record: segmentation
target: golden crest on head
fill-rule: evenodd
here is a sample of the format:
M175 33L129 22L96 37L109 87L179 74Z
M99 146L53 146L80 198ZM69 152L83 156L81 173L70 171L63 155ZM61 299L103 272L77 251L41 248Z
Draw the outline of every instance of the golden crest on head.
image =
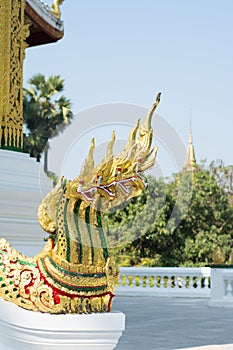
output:
M87 156L79 175L72 181L68 182L66 193L68 198L73 199L80 195L88 202L93 202L96 195L101 195L110 201L117 200L118 203L126 198L137 196L145 186L144 182L140 174L149 168L154 164L157 152L157 147L151 149L153 133L151 122L152 116L160 101L161 92L158 94L155 102L149 110L143 123L138 119L129 136L128 141L123 150L115 157L113 153L113 148L116 136L113 130L112 137L107 147L105 156L100 164L95 167L94 160L95 141L92 139L90 148ZM131 186L131 192L128 190Z

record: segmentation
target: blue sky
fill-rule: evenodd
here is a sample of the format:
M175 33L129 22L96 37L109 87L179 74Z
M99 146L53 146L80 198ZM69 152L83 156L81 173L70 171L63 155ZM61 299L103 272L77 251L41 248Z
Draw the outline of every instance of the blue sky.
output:
M25 83L34 74L39 72L46 75L59 74L65 79L65 94L73 102L73 111L77 113L93 106L115 102L126 103L149 107L158 91L162 91L162 100L158 111L176 130L186 145L188 141L189 119L191 114L194 141L197 160L206 159L210 162L221 158L225 164L233 164L233 118L232 105L233 83L233 0L191 0L120 0L116 1L106 0L65 0L61 8L65 27L65 36L59 43L27 49L24 70Z

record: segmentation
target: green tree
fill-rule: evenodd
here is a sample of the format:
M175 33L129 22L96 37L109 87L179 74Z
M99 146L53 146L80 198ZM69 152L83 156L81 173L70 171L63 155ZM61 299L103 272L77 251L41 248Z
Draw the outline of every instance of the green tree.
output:
M210 165L210 171L215 177L219 185L227 195L230 203L233 204L233 165L231 165L225 166L222 160L216 160L218 161L213 161Z
M228 192L219 183L211 169L205 169L199 166L193 173L178 173L170 183L165 183L149 177L148 187L139 198L135 198L125 207L119 207L116 211L107 213L107 225L109 229L109 240L119 264L127 266L131 265L162 266L200 266L213 263L228 263L233 261L233 208L228 198Z
M64 80L59 76L52 75L47 78L41 74L35 74L29 81L30 87L24 90L24 98L23 107L25 129L27 131L24 137L24 152L28 153L39 161L43 152L44 152L44 171L49 175L48 166L48 159L49 139L57 135L64 130L65 127L70 124L73 116L71 109L71 102L62 93L64 89Z
M113 251L119 264L126 265L168 266L179 261L178 257L180 253L180 245L184 245L182 239L176 235L177 231L174 230L175 226L175 219L171 217L175 204L175 201L167 190L168 188L164 182L149 176L148 181L148 186L139 198L135 198L124 208L118 208L116 212L110 212L107 216L107 224L109 232L109 239L110 245L115 247Z
M209 264L215 262L215 257L221 252L224 262L228 262L233 246L233 209L228 200L227 194L224 190L218 183L214 174L210 170L200 169L192 175L193 183L192 194L192 198L184 219L177 228L177 229L185 239L184 258L184 264L189 265L200 265Z

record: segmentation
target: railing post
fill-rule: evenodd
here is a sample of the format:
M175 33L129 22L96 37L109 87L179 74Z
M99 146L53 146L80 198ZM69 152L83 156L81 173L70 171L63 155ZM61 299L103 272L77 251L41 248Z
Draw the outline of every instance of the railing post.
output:
M209 305L209 306L226 307L233 307L233 269L231 268L212 268L211 271L211 299Z

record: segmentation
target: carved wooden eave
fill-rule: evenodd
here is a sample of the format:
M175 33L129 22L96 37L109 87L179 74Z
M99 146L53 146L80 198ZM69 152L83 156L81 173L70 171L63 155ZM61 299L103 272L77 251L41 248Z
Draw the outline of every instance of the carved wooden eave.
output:
M49 7L39 0L26 0L25 5L25 23L30 25L30 34L26 41L29 47L51 43L55 42L62 38L64 34L64 26L62 21L54 15Z

